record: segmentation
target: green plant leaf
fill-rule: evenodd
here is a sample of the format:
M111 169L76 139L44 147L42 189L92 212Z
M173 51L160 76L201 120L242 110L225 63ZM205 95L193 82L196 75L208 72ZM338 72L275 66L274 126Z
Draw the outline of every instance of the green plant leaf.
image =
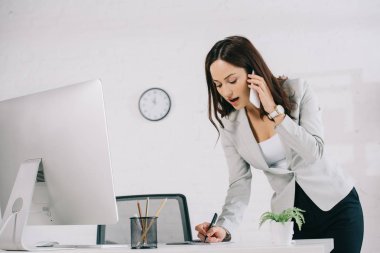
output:
M305 211L296 207L292 207L282 211L281 213L276 213L268 211L263 213L260 218L259 228L260 227L261 227L263 223L264 223L269 220L274 220L272 221L284 223L292 220L293 218L296 223L300 231L302 226L305 222L304 216L303 216L302 212L306 212Z

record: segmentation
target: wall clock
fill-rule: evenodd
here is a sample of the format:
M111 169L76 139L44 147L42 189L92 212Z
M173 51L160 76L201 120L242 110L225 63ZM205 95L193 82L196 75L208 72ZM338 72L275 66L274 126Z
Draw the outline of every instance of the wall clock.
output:
M151 121L158 121L166 117L170 110L171 106L171 102L169 94L164 90L160 88L150 88L143 92L139 100L139 110L143 117Z

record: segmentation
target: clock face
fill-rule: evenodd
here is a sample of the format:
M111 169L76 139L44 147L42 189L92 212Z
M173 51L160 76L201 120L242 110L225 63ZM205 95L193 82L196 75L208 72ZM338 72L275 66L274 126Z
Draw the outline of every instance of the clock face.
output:
M171 105L171 101L169 95L163 89L157 88L150 88L144 92L141 96L139 100L139 110L143 117L149 120L153 121L157 121L162 119L169 113Z

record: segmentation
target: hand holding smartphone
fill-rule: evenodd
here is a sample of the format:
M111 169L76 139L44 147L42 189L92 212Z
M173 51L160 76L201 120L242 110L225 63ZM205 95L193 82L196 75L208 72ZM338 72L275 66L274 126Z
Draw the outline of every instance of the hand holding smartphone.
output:
M255 90L251 88L250 91L250 97L249 99L252 104L257 108L260 108L260 99L259 99L257 91L255 91ZM252 75L255 74L253 69L252 71Z

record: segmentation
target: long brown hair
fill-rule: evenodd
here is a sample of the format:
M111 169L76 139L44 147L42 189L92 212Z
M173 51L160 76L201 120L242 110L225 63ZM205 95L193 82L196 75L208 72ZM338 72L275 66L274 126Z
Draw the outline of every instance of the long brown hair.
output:
M276 78L272 73L258 51L249 40L241 36L231 36L219 41L214 45L206 56L205 65L205 70L208 89L208 117L211 122L219 132L219 130L213 119L214 117L216 119L222 128L225 128L218 114L222 117L228 116L231 112L235 111L234 107L221 96L217 90L210 72L210 67L212 63L219 59L238 67L244 68L247 73L251 73L253 69L256 75L263 77L271 93L276 104L279 104L283 106L287 115L290 115L294 105L289 96L282 87L283 84L287 78L282 77ZM261 105L260 112L261 119L262 118L267 115L262 106Z

